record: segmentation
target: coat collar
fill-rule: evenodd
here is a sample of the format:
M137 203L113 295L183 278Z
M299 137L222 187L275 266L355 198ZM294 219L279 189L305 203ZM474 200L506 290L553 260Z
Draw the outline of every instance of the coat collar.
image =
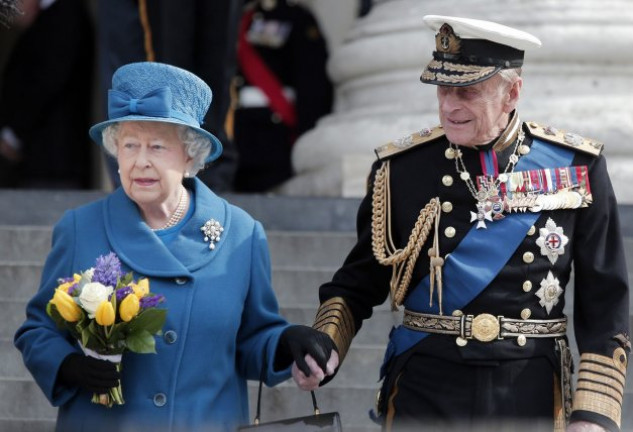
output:
M228 235L231 220L228 203L216 195L199 180L195 178L184 183L186 187L193 191L195 206L194 214L185 224L174 240L167 247L144 221L137 206L125 193L122 188L118 189L105 200L103 208L106 233L114 251L120 259L135 271L148 276L171 277L190 277L192 272L209 263L219 254L223 252L224 237ZM204 241L204 235L200 229L210 218L218 221L224 229L223 234L213 250L209 249L209 243Z

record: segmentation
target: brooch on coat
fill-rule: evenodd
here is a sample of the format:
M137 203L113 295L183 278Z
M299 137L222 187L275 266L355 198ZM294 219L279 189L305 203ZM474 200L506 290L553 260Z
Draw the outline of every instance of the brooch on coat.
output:
M219 222L212 218L207 221L200 229L204 235L204 241L209 243L209 249L213 250L215 248L215 244L221 239L221 233L225 230Z

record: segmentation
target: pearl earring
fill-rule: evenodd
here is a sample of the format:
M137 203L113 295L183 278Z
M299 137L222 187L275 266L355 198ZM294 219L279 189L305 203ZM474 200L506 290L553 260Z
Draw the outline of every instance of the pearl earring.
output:
M189 178L190 176L190 174L187 170L184 174L185 179L186 178Z
M118 168L117 173L120 174L120 169L119 170Z

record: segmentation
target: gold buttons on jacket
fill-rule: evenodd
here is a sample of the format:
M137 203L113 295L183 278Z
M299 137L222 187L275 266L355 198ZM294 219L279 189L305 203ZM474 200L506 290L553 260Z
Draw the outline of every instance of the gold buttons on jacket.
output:
M452 185L453 183L453 177L449 175L445 175L442 177L442 181L443 185L448 187Z
M526 280L525 282L524 280L522 287L524 292L530 292L532 288L532 282L528 280Z
M519 335L517 338L517 344L520 346L525 346L527 342L527 339L525 335Z
M455 150L451 148L447 148L445 151L445 157L450 160L455 158Z
M533 224L528 231L527 234L529 236L535 235L534 234L536 230L536 228Z
M528 264L532 263L534 260L534 255L533 253L528 251L523 254L523 261Z
M520 314L521 318L525 320L529 319L531 316L531 310L527 308L526 308L522 310Z
M454 237L456 233L456 229L454 227L448 226L444 231L445 236L448 238L452 238Z
M441 207L443 212L448 213L450 213L453 209L453 205L451 202L447 201L446 201L442 203Z

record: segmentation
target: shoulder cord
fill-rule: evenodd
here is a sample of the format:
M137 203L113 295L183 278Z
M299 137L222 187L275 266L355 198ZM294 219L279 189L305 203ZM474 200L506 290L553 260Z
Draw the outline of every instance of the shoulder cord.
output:
M385 161L376 172L372 197L372 246L373 254L380 264L393 266L393 271L390 286L392 309L396 310L402 304L411 279L414 267L422 247L427 239L435 220L435 227L434 246L428 251L431 258L431 297L433 292L433 281L436 277L438 281L438 294L441 308L441 265L439 255L439 245L437 231L439 227L439 198L433 198L420 212L406 246L402 249L396 248L393 241L391 226L391 199L389 179L390 168L389 161Z

